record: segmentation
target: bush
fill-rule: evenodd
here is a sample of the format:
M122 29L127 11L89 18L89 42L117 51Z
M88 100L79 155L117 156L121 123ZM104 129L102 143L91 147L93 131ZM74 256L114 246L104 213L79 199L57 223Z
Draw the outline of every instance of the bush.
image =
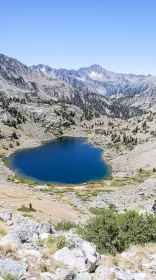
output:
M63 236L54 236L50 235L46 241L47 247L49 248L55 245L56 245L57 249L61 249L69 244L66 242L66 238Z
M100 209L99 213L95 211L96 217L90 219L84 227L78 227L78 233L85 239L96 244L97 248L100 253L109 253L116 254L117 252L121 252L127 248L128 248L130 244L144 244L150 242L156 242L156 218L152 215L139 215L137 212L131 211L126 212L126 214L119 214L112 209Z
M57 224L55 227L55 228L58 232L59 230L66 231L70 230L72 228L76 227L75 223L68 221L62 221L58 223Z
M8 275L3 276L4 280L15 280L17 278L11 274L6 274Z

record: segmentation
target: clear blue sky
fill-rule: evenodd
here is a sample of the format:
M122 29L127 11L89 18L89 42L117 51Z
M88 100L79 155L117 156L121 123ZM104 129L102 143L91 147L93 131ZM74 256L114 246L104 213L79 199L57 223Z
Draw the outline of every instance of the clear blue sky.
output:
M17 59L28 65L43 63L55 68L60 68L77 69L84 66L89 66L92 64L99 64L108 70L112 70L116 72L130 73L151 74L156 75L156 0L0 0L0 52Z

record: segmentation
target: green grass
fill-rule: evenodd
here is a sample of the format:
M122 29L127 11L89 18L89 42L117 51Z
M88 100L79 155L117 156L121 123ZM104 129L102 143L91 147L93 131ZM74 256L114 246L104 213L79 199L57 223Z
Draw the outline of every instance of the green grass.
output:
M97 190L93 189L94 190L89 189L87 190L80 192L82 193L78 192L75 192L77 196L81 201L85 202L89 201L92 197L95 197L102 193L109 193L113 192L113 190L103 189L95 189Z
M21 207L17 209L18 211L23 212L36 212L36 209L28 207L27 207L24 205L21 206Z
M4 280L15 280L16 278L16 276L14 276L11 274L7 274L2 276Z
M146 179L150 177L151 173L151 171L143 170L141 171L136 175L131 177L126 176L128 177L118 178L112 178L111 183L111 187L120 186L125 186L129 184L139 183L143 183L145 180Z
M38 183L32 180L19 177L18 175L14 175L13 177L9 178L8 179L8 180L18 184L20 183L27 184L33 186L39 185L38 184Z

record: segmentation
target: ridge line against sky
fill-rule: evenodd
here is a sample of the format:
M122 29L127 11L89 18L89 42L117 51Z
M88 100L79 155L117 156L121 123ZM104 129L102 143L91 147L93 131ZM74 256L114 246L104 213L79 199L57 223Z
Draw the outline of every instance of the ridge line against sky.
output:
M98 64L107 70L119 73L125 73L142 74L146 75L151 74L156 76L156 57L155 53L156 45L156 19L155 15L156 7L156 0L138 0L134 1L112 0L107 1L83 0L76 1L70 0L29 0L25 1L17 0L1 0L0 34L1 38L0 52L15 58L29 66L37 64L45 64L57 69L59 68L78 69L85 66L87 67L94 64Z

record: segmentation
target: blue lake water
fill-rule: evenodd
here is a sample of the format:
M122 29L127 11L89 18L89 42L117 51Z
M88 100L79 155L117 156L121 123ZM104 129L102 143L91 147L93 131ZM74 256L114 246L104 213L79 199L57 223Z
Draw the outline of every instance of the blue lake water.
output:
M9 157L7 161L10 168L16 171L16 172L20 177L32 179L39 182L52 183L74 184L78 184L93 181L100 180L109 175L109 168L107 164L102 160L102 150L91 145L86 142L86 139L82 138L67 137L63 137L55 140L49 143L47 143L39 147L19 151Z

